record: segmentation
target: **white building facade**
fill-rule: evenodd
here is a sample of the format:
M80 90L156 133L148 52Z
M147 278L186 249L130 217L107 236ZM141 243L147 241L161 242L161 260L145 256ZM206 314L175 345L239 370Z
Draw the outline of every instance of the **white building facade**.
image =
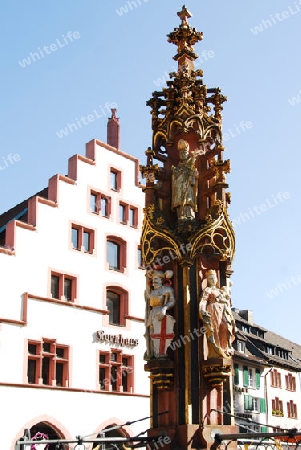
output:
M267 405L265 378L265 369L254 360L239 360L237 359L234 365L234 405L235 407L234 412L236 416L236 421L240 428L240 432L267 432L267 429L265 425L267 422Z
M258 325L253 323L252 311L233 309L234 316L237 328L235 344L234 367L234 382L235 420L241 432L278 432L295 428L300 430L301 408L301 346L286 339Z
M143 359L145 350L144 331L145 304L144 300L145 276L141 266L139 245L142 225L144 197L139 181L139 167L138 160L103 142L93 140L86 145L86 156L75 155L69 159L67 176L56 175L49 180L48 188L0 216L0 396L1 400L0 421L2 432L1 448L11 450L27 428L32 436L41 431L53 439L72 439L76 436L96 435L106 427L124 424L149 415L149 381L143 367ZM148 420L122 427L118 434L134 436L149 427Z

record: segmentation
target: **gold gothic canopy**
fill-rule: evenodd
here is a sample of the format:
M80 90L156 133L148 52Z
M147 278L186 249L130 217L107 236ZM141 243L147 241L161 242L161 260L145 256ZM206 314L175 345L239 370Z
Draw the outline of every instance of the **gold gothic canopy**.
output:
M139 167L146 182L146 211L142 240L142 254L146 265L152 264L156 258L165 252L171 252L181 260L192 261L202 252L210 258L218 258L230 263L234 253L234 232L227 213L227 207L230 202L230 193L225 191L228 187L225 174L230 172L230 160L223 160L222 131L222 105L227 99L221 93L220 88L208 88L202 83L203 71L194 69L194 62L198 57L194 50L194 45L203 38L203 34L190 26L188 22L191 14L184 5L178 14L182 23L168 35L168 41L177 46L177 54L173 57L178 63L178 70L169 74L170 79L162 90L153 92L152 97L146 104L151 107L153 137L152 146L146 151L147 165ZM190 248L185 254L179 250L183 243Z

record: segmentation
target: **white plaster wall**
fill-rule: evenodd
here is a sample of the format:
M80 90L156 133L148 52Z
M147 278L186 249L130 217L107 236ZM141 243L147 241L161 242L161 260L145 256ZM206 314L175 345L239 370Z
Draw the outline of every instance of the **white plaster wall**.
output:
M23 377L24 356L25 349L27 350L27 346L25 347L24 336L24 328L16 325L1 324L0 331L0 382L13 383L20 383Z
M94 437L102 428L110 423L123 424L128 421L139 419L147 415L149 400L146 398L123 395L113 396L109 394L82 392L63 391L55 389L43 389L4 387L0 386L1 403L5 404L5 409L0 407L0 421L3 432L1 439L1 449L13 450L15 441L23 435L24 428L30 427L35 423L45 420L55 426L64 433L65 438L69 439L79 435L86 436L95 433ZM149 420L123 427L133 436L149 428Z
M24 331L26 338L34 340L41 340L42 337L56 339L58 343L70 346L72 362L70 366L70 371L71 377L70 387L85 389L98 389L97 373L96 369L98 365L97 352L100 350L109 350L110 347L118 348L122 348L124 353L135 356L137 368L135 367L139 373L139 385L137 382L137 394L143 394L148 393L148 382L147 375L143 369L143 356L145 349L145 345L143 337L144 329L144 323L138 323L132 326L130 331L126 331L123 327L103 327L102 322L102 315L97 313L70 308L54 304L29 299L28 318L28 325ZM139 345L136 347L114 346L104 343L95 342L95 334L98 329L102 329L109 334L117 334L121 333L124 338L139 338ZM41 320L41 316L47 318L47 320Z
M72 274L78 277L78 288L77 303L98 308L102 308L105 301L103 297L104 289L104 284L116 284L129 291L130 302L130 314L144 317L144 301L143 294L145 282L144 272L137 267L137 247L140 241L142 218L142 208L144 196L140 188L134 185L134 162L112 152L99 148L102 152L100 166L95 166L79 161L78 180L76 186L60 181L59 186L59 203L57 209L44 204L38 203L38 215L36 232L17 227L16 232L16 257L0 254L0 263L3 269L1 289L1 298L7 297L7 302L0 302L0 310L1 316L19 320L20 296L25 291L44 297L50 297L49 275L51 269ZM109 165L124 170L122 189L120 193L108 191L112 198L112 215L109 219L89 213L89 186L91 185L103 192L103 187L108 188ZM127 241L127 262L124 274L108 270L106 260L106 235L116 235ZM95 255L86 254L71 249L71 222L80 224L95 229ZM119 223L118 205L120 199L128 203L139 206L139 225L137 229Z
M21 320L22 294L26 292L38 297L50 297L50 270L77 275L77 304L105 310L105 285L118 285L129 292L129 314L143 319L145 306L144 298L145 280L144 271L137 267L137 247L140 241L144 195L141 189L134 185L135 165L133 161L98 146L95 166L78 160L78 179L74 185L59 181L58 208L38 203L36 232L16 227L15 257L0 253L0 317L15 320ZM33 424L35 419L45 414L63 425L71 435L86 434L101 429L101 423L113 416L122 422L147 416L149 412L149 383L148 374L144 372L143 356L145 351L144 323L133 320L126 320L126 327L106 327L103 314L84 310L28 298L28 325L24 326L0 323L0 383L21 384L26 382L27 356L27 340L56 339L57 343L70 346L70 387L85 391L77 392L49 389L0 386L1 398L0 424L6 431L2 448L10 449L12 440L27 423ZM124 353L135 356L134 386L136 396L120 395L86 392L98 389L98 351L108 349L110 345L93 341L93 335L99 328L110 334L121 334L125 337L140 339L137 347L122 347ZM106 235L117 235L127 242L127 266L124 274L108 270L106 260ZM95 229L96 234L94 255L86 254L71 249L71 222ZM111 217L107 219L90 213L90 187L112 197ZM119 223L119 200L139 208L139 221L137 229ZM111 192L109 184L109 167L122 171L121 192ZM135 434L147 428L148 424L144 422L131 428Z
M0 252L0 317L14 318L20 321L20 290L17 285L24 283L24 270L25 270L15 256L8 255Z

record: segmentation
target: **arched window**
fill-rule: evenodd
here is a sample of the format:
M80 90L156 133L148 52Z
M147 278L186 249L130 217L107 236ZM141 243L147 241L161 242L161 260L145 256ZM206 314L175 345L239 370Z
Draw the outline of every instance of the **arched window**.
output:
M108 310L109 310L109 323L115 325L119 325L120 323L120 294L117 293L112 291L107 291L106 305Z
M31 439L35 437L36 435L37 439L37 444L40 435L39 433L46 435L49 440L55 440L64 439L64 436L60 435L54 426L46 422L39 422L31 427L30 431L30 435ZM67 450L68 446L63 444L59 444L53 443L55 444L49 444L48 450Z
M122 429L118 429L119 427L115 425L117 424L113 424L108 426L103 430L103 434L102 432L97 435L97 438L105 437L108 438L112 438L111 442L104 443L104 448L101 443L94 442L92 449L95 450L100 450L103 448L108 449L119 450L125 450L126 448L126 444L121 443L117 441L114 442L114 438L127 437L128 437L128 434ZM113 428L118 428L116 429L111 429Z
M113 236L107 236L107 262L109 266L109 269L123 272L126 265L126 242L120 238Z
M122 326L126 326L126 320L125 316L127 315L128 307L128 293L120 288L114 287L107 287L106 296L106 306L109 312L109 324L113 325Z

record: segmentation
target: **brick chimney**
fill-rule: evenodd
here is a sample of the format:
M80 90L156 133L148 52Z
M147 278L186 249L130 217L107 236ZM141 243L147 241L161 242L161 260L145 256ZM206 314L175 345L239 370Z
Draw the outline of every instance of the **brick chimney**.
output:
M107 130L107 142L109 145L118 149L120 148L120 125L119 121L120 119L116 117L116 115L117 109L113 108L112 110L111 108L112 113L112 117L108 119Z

